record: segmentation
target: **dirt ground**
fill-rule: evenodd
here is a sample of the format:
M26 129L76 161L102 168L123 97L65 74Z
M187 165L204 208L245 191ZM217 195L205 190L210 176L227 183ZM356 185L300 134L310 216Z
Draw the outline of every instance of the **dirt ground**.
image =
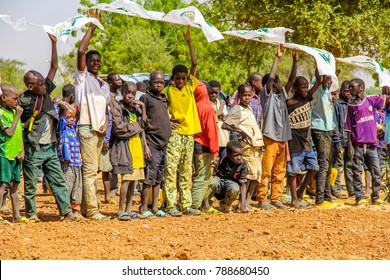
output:
M19 260L39 259L44 260L129 260L155 259L159 260L186 259L202 260L247 259L254 260L269 259L273 260L332 259L361 259L365 260L378 259L390 259L390 205L359 207L353 206L353 199L337 202L345 202L345 206L336 209L324 210L315 209L303 210L290 209L267 212L262 211L245 214L234 213L215 216L204 215L196 217L189 216L135 220L124 222L116 219L117 206L101 204L101 212L112 217L111 221L99 222L86 220L81 222L61 222L54 199L51 195L44 195L39 187L37 199L38 214L43 221L39 223L13 224L5 222L0 225L0 259ZM103 191L99 182L99 198L103 201ZM136 196L134 210L138 209L140 197ZM2 215L6 220L11 221L11 215Z

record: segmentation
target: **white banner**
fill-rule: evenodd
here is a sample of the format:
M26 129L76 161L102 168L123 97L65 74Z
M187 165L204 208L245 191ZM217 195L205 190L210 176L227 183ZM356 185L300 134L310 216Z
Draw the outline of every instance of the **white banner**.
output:
M99 27L100 29L104 30L104 28L101 24L98 19L94 18L89 18L83 15L78 15L70 18L63 22L57 24L53 27L54 26L43 25L43 27L44 31L53 35L58 36L60 37L62 41L66 43L70 35L72 30L75 30L80 29L86 25L86 24L91 22L92 23Z
M245 39L250 40L258 41L266 43L273 44L277 45L281 43L285 43L285 33L288 32L292 33L294 30L282 27L277 27L275 28L262 28L255 30L242 30L226 31L221 33L227 35L228 35Z
M0 14L0 19L6 23L11 25L15 31L23 31L27 29L27 24L25 18L22 18L16 19L11 16L7 15Z
M173 10L165 14L161 12L151 11L146 10L145 8L138 4L129 0L118 0L108 4L99 4L93 8L98 8L99 10L116 13L139 17L146 19L153 20L157 20L186 26L189 25L193 27L200 28L203 32L208 42L219 40L224 38L222 34L211 24L205 21L204 17L197 8L192 6L185 8L181 9Z
M130 16L134 16L139 17L146 19L157 20L161 20L164 15L164 13L146 10L145 8L138 4L129 0L117 0L117 1L107 4L105 3L99 4L93 8L98 8L99 10L116 13L123 14Z
M338 84L338 79L336 75L336 65L334 56L330 52L320 49L312 47L297 44L293 43L284 43L283 46L290 49L297 49L305 52L314 57L320 75L328 75L332 77L332 84L329 91L334 91L338 89L339 85Z
M337 58L335 59L339 62L344 63L368 69L377 73L378 74L379 82L379 87L388 86L390 86L390 74L389 70L385 68L380 64L378 63L373 59L369 57L365 56L355 56L353 57L341 58Z
M190 25L190 26L202 29L203 32L208 42L211 42L223 39L225 39L218 29L214 27L211 23L205 21L204 17L196 7L191 6L181 9L173 10L167 13L162 19L162 21L182 25Z

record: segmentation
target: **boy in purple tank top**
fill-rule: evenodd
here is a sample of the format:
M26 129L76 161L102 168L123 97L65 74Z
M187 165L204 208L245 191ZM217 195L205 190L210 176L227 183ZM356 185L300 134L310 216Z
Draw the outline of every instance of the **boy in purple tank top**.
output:
M364 199L362 188L362 166L365 155L368 160L372 176L372 192L371 196L372 204L380 205L384 201L379 199L380 187L380 177L381 175L376 145L377 139L377 128L375 116L375 110L383 107L389 101L389 97L384 95L372 96L365 97L364 93L365 85L363 80L359 79L354 79L350 81L349 90L354 101L348 104L347 113L344 130L349 132L348 154L353 160L353 179L357 205L361 205L368 204L368 201Z

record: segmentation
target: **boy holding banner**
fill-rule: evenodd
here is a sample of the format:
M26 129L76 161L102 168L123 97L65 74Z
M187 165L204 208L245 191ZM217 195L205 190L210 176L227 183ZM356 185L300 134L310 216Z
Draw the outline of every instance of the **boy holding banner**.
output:
M294 49L293 56L293 63L291 72L287 84L282 88L279 78L276 74L279 60L284 55L284 47L278 44L278 48L271 71L271 72L263 77L262 82L264 88L260 95L263 112L263 138L265 146L262 162L262 172L261 181L259 187L257 199L261 208L265 210L271 210L275 208L282 209L288 208L279 200L282 194L282 182L286 173L286 163L288 152L288 142L292 137L287 107L286 103L287 99L287 93L291 90L296 78L298 57L298 51ZM269 180L271 180L271 205L267 200L267 189Z

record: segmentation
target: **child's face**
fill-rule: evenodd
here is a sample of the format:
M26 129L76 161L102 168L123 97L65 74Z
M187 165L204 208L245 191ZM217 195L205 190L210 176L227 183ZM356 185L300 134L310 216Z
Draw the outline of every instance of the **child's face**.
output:
M209 96L210 101L214 102L216 101L220 91L220 88L218 87L211 87L210 93Z
M296 92L296 94L302 97L307 97L308 93L308 81L306 80L300 80L297 86L297 87L294 88Z
M137 89L136 86L130 85L127 89L123 90L122 93L123 101L128 104L130 105L134 102Z
M351 82L349 85L349 91L352 97L355 97L359 95L361 87L358 83L354 82Z
M16 108L18 104L19 97L19 93L17 92L9 92L11 93L1 95L1 98L3 102L4 106L12 109L16 109Z
M331 91L332 97L332 103L334 103L339 97L339 91L337 90L332 92Z
M161 75L156 75L150 82L150 86L153 91L159 93L162 91L165 85L164 77Z
M186 85L188 78L188 77L187 73L183 72L179 72L174 75L173 80L177 88L178 87L180 89L184 87Z
M76 118L76 111L74 110L67 110L65 116L68 120L68 126L70 127L74 125Z
M273 88L274 92L278 92L278 93L283 91L280 80L278 79L280 78L275 78L273 85Z
M91 74L97 75L98 72L100 68L101 64L101 59L100 55L96 54L93 54L89 56L87 62L86 60L87 68L88 72L93 73Z
M109 84L116 89L120 88L122 85L122 80L120 76L118 75L114 75L111 82Z
M38 95L44 95L46 91L46 87L44 77L41 75L37 75L39 76L34 76L34 77L28 85L29 90L32 92L33 92Z
M349 84L344 84L341 89L341 94L348 100L352 99L351 98L351 94L349 90Z
M234 149L236 150L231 151L233 152L227 154L228 158L235 164L239 164L243 162L242 161L243 149L239 148Z
M252 82L252 86L255 88L256 92L258 92L262 91L263 88L262 81L261 79L257 80L256 80Z
M252 98L252 89L249 87L245 87L245 91L239 94L240 103L246 106L248 106L249 105Z

